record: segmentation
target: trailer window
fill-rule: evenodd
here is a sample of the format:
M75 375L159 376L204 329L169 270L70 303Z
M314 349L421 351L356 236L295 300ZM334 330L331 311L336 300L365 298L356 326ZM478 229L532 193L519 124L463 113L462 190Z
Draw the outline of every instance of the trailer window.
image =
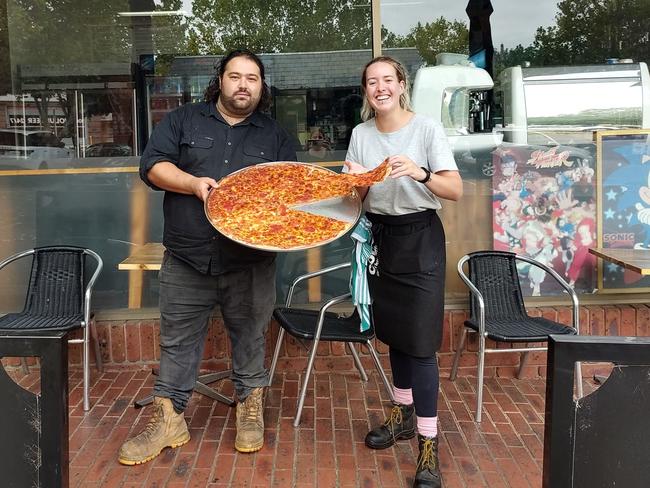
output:
M566 82L550 81L539 83L528 83L524 84L528 124L528 128L576 127L586 129L597 126L625 127L640 128L642 123L642 91L639 81L631 79L619 80L600 80L587 79L583 80L573 80Z

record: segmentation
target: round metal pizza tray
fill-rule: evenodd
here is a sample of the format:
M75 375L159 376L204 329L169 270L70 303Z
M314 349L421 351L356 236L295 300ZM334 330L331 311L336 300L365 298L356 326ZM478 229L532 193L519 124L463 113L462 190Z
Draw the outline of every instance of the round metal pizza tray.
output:
M296 246L288 248L263 245L245 241L228 234L219 224L219 220L209 214L208 205L211 195L219 191L219 186L211 190L204 203L205 215L212 226L223 235L240 244L255 249L268 251L283 252L300 251L325 245L336 240L353 228L361 215L362 201L357 191L353 190L349 195L300 206L299 210L329 217L346 222L345 229L335 237L308 245ZM279 161L275 162L262 163L241 169L230 174L219 181L218 186L236 174L243 173L253 168L263 166L291 164L313 167L319 170L336 173L329 169L315 164L289 161Z

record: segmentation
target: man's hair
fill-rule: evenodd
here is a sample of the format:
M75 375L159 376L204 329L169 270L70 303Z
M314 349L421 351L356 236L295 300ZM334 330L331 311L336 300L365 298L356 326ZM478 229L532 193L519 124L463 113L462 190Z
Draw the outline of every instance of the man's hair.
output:
M375 63L382 62L389 64L396 70L398 81L404 81L404 90L400 96L399 101L400 107L408 111L412 111L410 97L410 89L407 71L403 64L394 58L387 56L380 56L373 59L365 65L362 75L361 84L363 99L363 104L361 110L361 116L362 120L366 121L374 116L374 111L367 100L366 91L366 77L368 68Z
M225 73L227 65L232 59L239 57L244 57L254 62L259 68L262 84L262 90L261 97L256 109L262 112L267 111L271 105L271 91L265 80L265 71L264 66L260 58L255 54L249 50L245 49L237 49L226 54L215 67L216 71L215 75L210 81L204 93L204 101L209 102L216 103L219 97L221 81Z

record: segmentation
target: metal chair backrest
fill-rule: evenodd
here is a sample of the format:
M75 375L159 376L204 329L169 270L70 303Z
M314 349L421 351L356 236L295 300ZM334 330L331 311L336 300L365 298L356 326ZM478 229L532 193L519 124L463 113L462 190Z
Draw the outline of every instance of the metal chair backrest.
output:
M527 316L520 284L516 261L514 253L499 251L478 251L469 254L468 268L470 280L482 294L485 304L485 317L486 323L492 320L513 319L522 318ZM479 314L479 306L476 297L470 292L470 307L472 319L478 320Z
M81 248L65 246L35 248L34 252L26 301L22 314L44 317L66 317L83 316L84 296L84 286L85 250Z

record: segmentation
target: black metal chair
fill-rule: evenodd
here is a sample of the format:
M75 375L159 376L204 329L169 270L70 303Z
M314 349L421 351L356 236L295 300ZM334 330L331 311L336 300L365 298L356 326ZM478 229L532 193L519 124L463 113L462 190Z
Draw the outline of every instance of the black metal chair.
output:
M373 326L364 332L360 332L360 319L356 310L348 316L327 311L333 306L350 300L351 296L349 292L330 299L318 310L310 310L291 307L291 303L296 286L301 282L339 270L350 267L350 263L343 263L297 277L292 284L289 290L285 307L276 308L273 315L279 324L280 328L270 370L270 383L272 383L281 346L286 332L300 340L308 340L312 341L307 367L305 371L295 419L293 424L296 428L300 422L303 405L319 342L324 341L343 342L347 344L356 366L359 371L363 381L369 381L354 345L356 343L366 345L388 393L389 397L393 400L392 388L381 365L379 358L372 344L375 335Z
M7 331L15 334L38 336L38 332L53 331L69 331L83 327L83 339L70 339L68 343L83 343L83 409L89 411L89 345L91 334L90 328L92 323L90 310L92 289L103 266L102 258L90 249L68 246L49 246L26 250L0 261L0 269L22 258L32 256L31 269L25 304L21 312L7 314L0 318L0 332ZM86 281L86 256L91 256L95 261L91 278ZM101 370L101 360L96 334L93 333L97 365Z
M579 333L579 305L576 293L553 269L531 258L509 252L489 250L473 252L462 257L458 263L458 273L470 290L470 319L465 321L449 378L455 380L460 356L465 345L467 332L477 332L479 337L477 401L476 421L481 423L484 367L484 358L486 353L504 353L521 352L521 358L518 376L521 376L529 351L545 351L548 347L542 346L499 349L495 348L486 348L486 338L497 342L518 343L548 343L549 334L565 334L574 335ZM517 263L529 266L535 266L552 277L570 296L572 303L572 327L541 317L532 317L527 314L521 289ZM580 363L575 363L576 385L578 397L582 397L582 388ZM464 263L468 263L469 277L464 272Z

